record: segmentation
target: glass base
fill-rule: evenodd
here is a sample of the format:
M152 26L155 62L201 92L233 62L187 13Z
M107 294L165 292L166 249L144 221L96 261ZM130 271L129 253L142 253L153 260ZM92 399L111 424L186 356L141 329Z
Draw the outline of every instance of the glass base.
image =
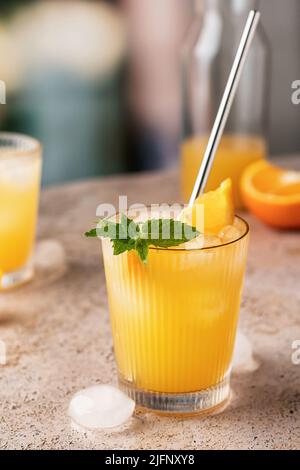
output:
M33 265L29 264L17 271L9 273L4 273L0 279L0 290L8 290L12 288L16 287L22 284L26 283L32 279L34 274Z
M135 387L132 383L119 379L120 388L131 398L135 401L137 408L146 411L150 411L164 415L183 416L204 415L218 413L224 410L229 402L230 396L230 392L229 373L228 376L216 385L207 389L196 392L180 393L171 393L144 391Z

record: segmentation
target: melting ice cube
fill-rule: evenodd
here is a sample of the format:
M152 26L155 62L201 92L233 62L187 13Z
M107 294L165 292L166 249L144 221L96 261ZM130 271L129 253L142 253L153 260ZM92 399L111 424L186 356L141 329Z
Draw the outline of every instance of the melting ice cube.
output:
M241 373L255 371L259 366L259 365L253 356L253 351L252 346L250 342L247 337L240 332L237 333L234 353L232 367L233 373Z
M232 241L237 240L241 236L243 232L241 232L237 226L233 225L229 225L229 226L224 227L219 233L218 235L222 242L225 243L229 243Z
M37 160L29 160L25 158L21 163L21 159L16 159L12 154L11 158L0 161L0 178L1 184L5 184L10 186L16 190L23 190L29 186L38 184L40 167L40 162Z
M222 244L222 240L219 237L211 235L205 235L204 240L204 247L208 248L211 247L219 246Z
M84 427L92 429L101 428L111 428L119 426L126 422L133 414L135 406L135 402L117 388L110 385L103 384L90 387L82 390L76 393L71 400L68 412L69 416L78 424Z

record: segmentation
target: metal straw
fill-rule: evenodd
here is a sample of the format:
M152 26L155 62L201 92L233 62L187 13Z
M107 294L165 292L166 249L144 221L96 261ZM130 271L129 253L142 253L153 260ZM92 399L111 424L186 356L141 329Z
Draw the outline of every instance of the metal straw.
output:
M241 39L235 58L228 80L219 108L210 136L193 190L189 203L189 207L193 205L195 200L199 194L203 193L206 185L218 146L221 139L236 92L241 75L247 56L250 47L260 18L260 13L255 10L251 10L248 17Z

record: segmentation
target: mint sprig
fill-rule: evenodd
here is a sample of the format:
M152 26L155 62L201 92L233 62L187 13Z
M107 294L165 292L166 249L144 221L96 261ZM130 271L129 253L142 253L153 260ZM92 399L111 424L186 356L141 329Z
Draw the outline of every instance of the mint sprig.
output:
M200 233L193 227L180 221L172 219L151 219L137 224L134 220L128 218L125 214L121 214L120 222L114 222L107 220L101 220L97 226L84 234L88 237L97 237L110 238L113 246L113 251L114 255L118 255L127 251L135 250L143 263L147 262L149 250L149 246L168 248L180 245L197 237Z

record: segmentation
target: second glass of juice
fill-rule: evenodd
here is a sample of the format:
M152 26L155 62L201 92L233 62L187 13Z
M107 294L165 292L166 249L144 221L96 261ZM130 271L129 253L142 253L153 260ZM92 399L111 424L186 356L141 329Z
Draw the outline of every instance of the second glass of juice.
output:
M35 236L37 213L39 197L41 165L41 147L38 141L30 137L18 134L0 132L0 269L1 275L0 290L10 288L29 280L33 274L33 268L31 262L31 257Z
M117 256L113 255L111 241L103 238L102 243L114 347L121 388L136 401L137 406L162 413L181 414L197 414L213 412L223 407L228 400L230 372L240 305L241 294L246 262L248 241L248 225L241 218L236 218L232 231L223 238L209 239L199 245L195 241L189 246L165 249L150 247L147 264L143 264L135 252L127 252Z

